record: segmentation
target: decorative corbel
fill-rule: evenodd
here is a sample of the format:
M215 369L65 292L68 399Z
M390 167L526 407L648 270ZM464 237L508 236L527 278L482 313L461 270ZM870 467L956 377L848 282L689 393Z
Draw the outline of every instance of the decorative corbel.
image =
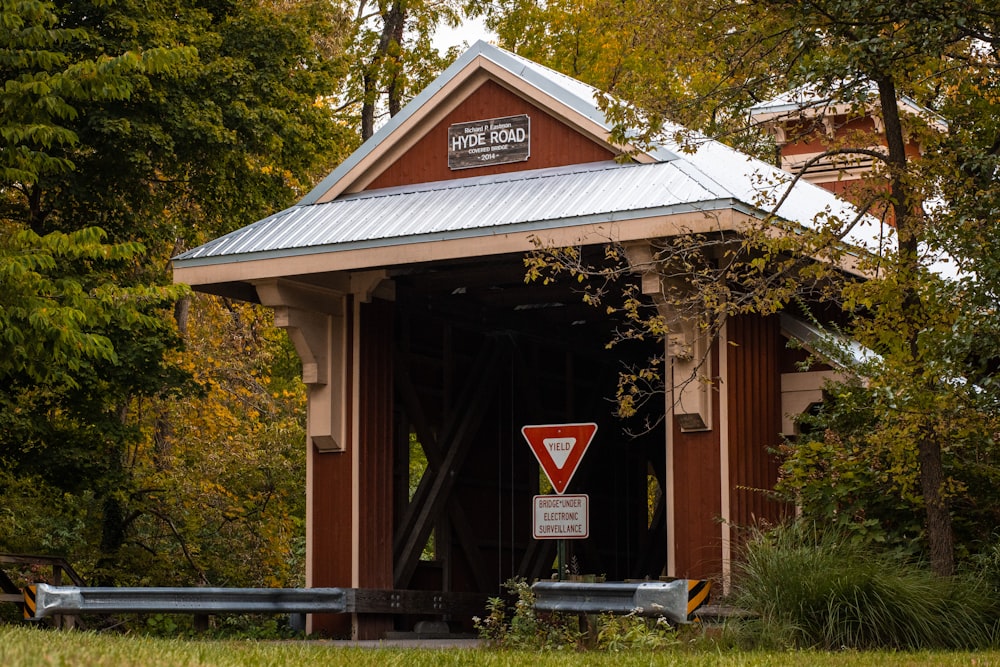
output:
M302 361L303 380L308 390L307 435L319 452L344 452L348 441L346 429L348 423L346 393L350 379L347 375L349 334L347 330L346 295L342 292L281 279L262 281L255 285L262 303L273 308L276 326L286 329Z
M712 381L710 375L711 361L711 339L697 331L690 331L685 335L692 340L692 344L686 347L689 353L684 356L674 356L670 358L671 364L670 372L672 380L673 410L676 421L682 432L712 431Z
M668 383L667 394L673 408L674 417L682 432L708 431L712 429L711 354L711 339L699 330L696 321L680 312L665 294L665 282L659 262L649 242L629 243L624 247L626 258L634 272L640 275L642 293L652 299L664 321L667 332L665 343ZM683 290L690 290L691 286L678 279L670 279L670 292L677 293Z
M780 147L788 143L788 133L785 124L779 121L773 124L772 129L775 139L776 144Z
M379 298L388 301L395 301L395 283L388 278L388 272L384 270L375 270L371 271L357 272L351 274L350 281L350 291L357 296L359 302L370 303L373 298Z

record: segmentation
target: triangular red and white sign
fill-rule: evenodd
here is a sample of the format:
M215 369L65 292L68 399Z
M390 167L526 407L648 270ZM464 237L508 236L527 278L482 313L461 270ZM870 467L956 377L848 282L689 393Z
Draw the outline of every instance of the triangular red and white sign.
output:
M566 489L597 430L597 423L577 423L575 424L540 425L527 425L522 427L522 433L557 494L562 494Z

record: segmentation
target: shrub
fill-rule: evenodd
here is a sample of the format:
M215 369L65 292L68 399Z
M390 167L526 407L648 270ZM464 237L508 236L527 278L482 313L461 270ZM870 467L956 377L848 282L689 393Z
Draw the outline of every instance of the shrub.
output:
M872 649L979 648L995 643L998 605L984 581L974 576L938 577L922 566L909 562L897 553L877 552L841 531L819 531L801 521L752 535L742 550L742 557L734 575L734 603L756 615L743 629L759 645L830 648Z
M679 641L676 628L670 625L665 618L650 619L633 614L623 615L602 614L598 619L597 648L611 652L634 650L651 650L667 648L679 645Z
M535 598L529 584L522 578L513 578L503 585L514 601L512 607L504 597L491 598L488 602L486 618L473 618L476 629L484 640L493 647L519 649L551 649L574 648L580 643L583 635L579 630L577 618L569 615L553 613L541 617L536 614L534 607Z
M661 649L679 644L676 630L663 619L648 619L634 614L620 615L602 614L598 616L557 613L537 614L534 608L535 598L529 585L524 579L516 578L505 583L505 588L513 600L512 604L502 597L492 598L488 602L486 618L474 618L475 625L481 636L491 646L496 648L557 650L595 648L612 652L641 649Z

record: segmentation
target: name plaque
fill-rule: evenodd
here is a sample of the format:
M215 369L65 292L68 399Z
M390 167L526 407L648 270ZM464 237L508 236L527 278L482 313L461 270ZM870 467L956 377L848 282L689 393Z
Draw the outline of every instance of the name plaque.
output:
M448 127L448 167L454 170L525 161L530 157L530 119L527 114L454 124Z

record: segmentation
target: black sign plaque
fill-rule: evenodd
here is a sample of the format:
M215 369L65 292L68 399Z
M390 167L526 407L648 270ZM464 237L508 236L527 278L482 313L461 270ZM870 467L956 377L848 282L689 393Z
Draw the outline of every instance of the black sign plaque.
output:
M530 119L527 114L454 124L448 127L448 167L453 170L525 161L530 157Z

